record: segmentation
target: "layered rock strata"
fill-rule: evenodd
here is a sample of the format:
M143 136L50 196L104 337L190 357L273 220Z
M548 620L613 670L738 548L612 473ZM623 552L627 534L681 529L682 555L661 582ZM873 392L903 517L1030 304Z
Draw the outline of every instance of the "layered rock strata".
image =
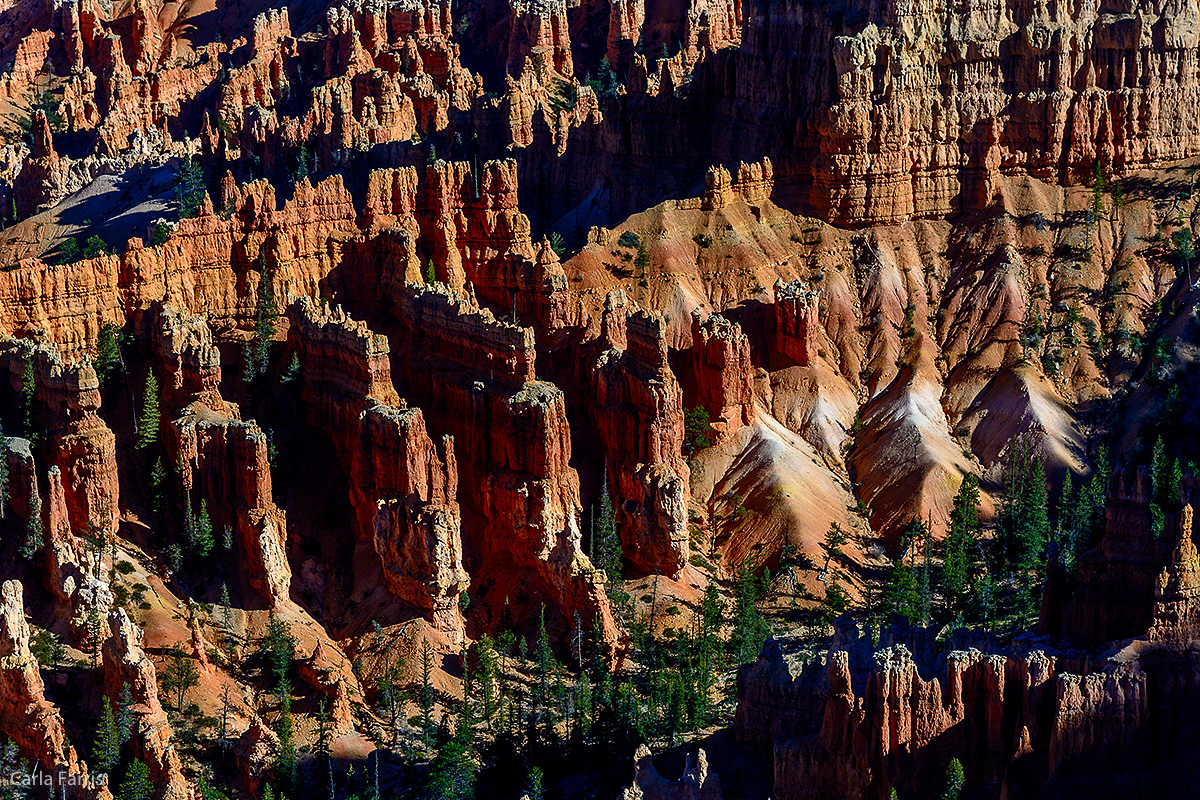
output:
M268 608L289 600L291 572L286 553L286 521L284 512L274 504L267 436L256 423L239 420L237 407L224 401L219 395L220 359L205 318L187 317L167 307L160 314L153 344L162 372L165 391L163 412L169 422L162 427L167 449L179 465L184 501L197 511L204 501L214 527L231 529L239 555L238 572L245 589Z
M423 413L400 399L392 383L388 340L336 310L324 311L306 297L289 306L289 344L300 356L306 413L309 423L329 436L350 483L355 535L372 543L382 562L384 581L396 596L422 610L441 629L460 638L464 629L457 597L466 587L468 577L462 566L461 522L457 499L458 478L453 438L445 435L437 446L426 431Z
M596 360L585 365L580 381L592 387L593 404L589 410L603 446L606 469L625 557L639 570L675 574L686 566L689 555L687 516L690 471L682 455L684 424L682 390L668 362L665 319L654 312L632 311L624 292L609 293L605 305Z
M0 589L0 720L3 724L3 732L25 753L31 754L41 769L51 776L65 775L77 779L87 777L87 767L68 741L62 717L58 709L46 699L39 664L30 651L30 630L25 618L22 584L8 579Z
M490 616L484 627L494 627L508 599L514 614L530 620L543 602L548 613L547 624L560 633L572 629L577 613L584 625L596 627L601 646L610 651L616 645L616 629L602 585L603 580L580 549L579 478L570 464L571 442L563 392L554 385L536 379L534 330L502 322L461 292L441 286L423 287L410 284L397 287L389 300L397 329L392 341L405 392L419 400L433 429L453 432L462 498L484 524L466 527L464 544L478 555L479 569L473 571L473 597L483 600ZM510 582L521 574L530 579L523 590Z
M130 708L132 720L132 747L148 770L152 781L164 800L185 800L191 796L193 790L183 774L180 760L173 741L173 732L159 698L159 687L154 665L142 648L143 631L128 618L123 609L119 609L108 616L111 635L104 644L104 683L106 696L116 702L127 685L133 702Z

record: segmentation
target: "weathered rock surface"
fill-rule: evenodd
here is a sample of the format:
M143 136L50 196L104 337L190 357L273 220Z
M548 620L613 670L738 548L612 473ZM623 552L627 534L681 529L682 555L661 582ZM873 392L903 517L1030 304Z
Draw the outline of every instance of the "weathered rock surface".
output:
M191 796L192 790L182 771L180 760L172 741L173 733L159 699L158 681L154 665L142 648L143 631L130 620L123 609L119 609L108 616L111 635L104 644L104 683L106 696L111 699L120 698L124 686L128 685L133 704L131 708L134 750L147 766L151 779L166 800L182 800Z
M689 552L687 517L690 472L682 454L684 427L682 390L669 365L664 318L654 313L632 312L623 292L613 292L606 300L599 346L603 348L583 379L594 387L591 413L604 448L605 463L624 554L637 569L675 574L687 564Z
M23 602L23 588L17 580L6 580L0 590L0 720L4 733L26 753L30 754L49 775L87 776L87 767L68 742L61 714L46 698L38 663L29 650L30 630L25 618Z
M396 596L422 610L441 629L461 638L464 624L458 609L458 595L466 588L468 577L462 566L462 544L453 438L446 435L437 447L427 433L422 412L401 401L391 381L387 339L336 310L324 312L306 297L289 307L289 341L300 355L306 412L311 424L329 435L350 482L356 536L372 543L382 562L384 581Z

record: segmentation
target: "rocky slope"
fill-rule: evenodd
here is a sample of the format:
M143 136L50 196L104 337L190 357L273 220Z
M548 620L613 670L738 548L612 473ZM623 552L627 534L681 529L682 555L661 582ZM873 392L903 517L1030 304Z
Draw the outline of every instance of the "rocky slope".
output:
M875 796L927 792L952 752L963 754L968 777L1007 797L1070 783L1090 768L1145 784L1148 764L1186 761L1165 708L1193 700L1196 573L1187 482L1182 510L1151 531L1152 478L1140 472L1164 415L1195 428L1196 295L1190 246L1200 221L1195 184L1200 148L1197 0L1124 0L1115 4L826 4L795 0L504 0L238 4L15 2L0 7L0 111L8 121L0 158L0 405L9 475L0 556L33 600L4 584L11 651L0 729L47 769L84 772L74 741L127 682L135 692L139 753L168 797L187 796L197 771L176 753L158 693L171 647L181 644L199 669L198 708L236 716L239 783L258 792L282 746L265 720L279 714L237 669L236 637L259 638L279 620L301 641L296 700L309 720L324 697L341 743L356 758L385 739L363 704L392 666L357 675L374 623L408 642L407 669L416 670L418 639L438 651L437 679L458 693L463 648L512 628L531 641L543 622L561 656L588 635L606 665L620 666L631 644L605 587L623 577L670 585L685 606L741 565L799 564L793 580L820 597L827 579L822 541L833 525L851 535L838 558L855 598L864 597L914 519L943 539L964 476L982 478L981 516L992 518L1014 442L1029 445L1055 487L1093 472L1101 437L1120 430L1103 538L1070 579L1050 576L1039 637L936 655L926 633L895 633L876 659L870 640L841 629L824 661L795 675L772 646L741 675L737 735L772 748L776 797ZM29 657L23 601L34 623L101 661L103 689L72 713L54 708ZM720 791L703 757L675 784L642 759L634 795L713 797ZM593 559L603 500L611 501L621 574L606 574ZM1200 456L1183 436L1180 459Z

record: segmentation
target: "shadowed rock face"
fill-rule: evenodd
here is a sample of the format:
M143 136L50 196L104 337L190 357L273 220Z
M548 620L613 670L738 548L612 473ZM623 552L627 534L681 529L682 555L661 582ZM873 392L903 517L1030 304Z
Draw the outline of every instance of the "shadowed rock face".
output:
M838 563L856 597L915 518L941 539L964 476L982 479L981 518L992 519L1006 459L1020 436L1057 484L1089 475L1101 435L1121 430L1104 536L1069 579L1052 574L1039 635L1004 650L981 638L937 657L927 635L892 631L880 651L844 628L825 659L796 668L770 646L741 676L736 731L772 748L777 798L930 796L951 752L961 753L969 776L1008 798L1053 791L1088 771L1143 780L1148 766L1186 762L1197 731L1165 710L1196 705L1200 560L1192 537L1195 484L1185 480L1181 509L1152 531L1149 477L1133 468L1169 410L1185 433L1196 427L1194 363L1200 332L1186 242L1200 223L1193 166L1200 155L1198 0L1117 0L1104 6L987 0L832 4L798 0L345 0L253 12L240 5L80 2L9 4L0 15L0 100L20 121L0 157L0 407L31 439L7 443L9 531L41 521L46 539L19 574L35 592L31 617L82 642L97 614L111 615L104 670L108 693L136 684L140 751L170 798L191 792L159 703L153 655L181 641L201 670L204 713L237 679L207 652L231 625L256 638L274 614L305 638L300 681L329 702L336 732L369 750L360 709L371 704L342 651L361 650L372 621L417 629L451 660L484 633L535 631L542 611L557 646L592 628L602 657L615 664L623 642L586 534L605 486L629 577L664 576L683 596L744 562L775 567L787 553L821 563L820 540L833 524L853 534ZM29 656L20 589L6 587L1 620L8 632L0 727L43 764L82 770L65 737L76 715L51 707ZM628 798L718 798L719 782L702 754L671 782L641 752ZM209 586L176 558L187 511L201 506L230 543ZM278 744L249 701L239 715L239 766L257 787ZM90 563L87 539L104 534L158 600L124 613L113 554ZM160 382L161 443L140 453L140 380L149 368ZM103 387L93 364L107 323L120 329L122 375ZM239 621L166 620L186 603L211 604L232 588ZM265 351L266 375L241 377L246 352ZM825 571L795 569L789 579L819 592ZM110 252L63 264L75 246L98 247ZM143 484L155 473L165 488L155 509ZM318 437L307 450L288 435Z
M87 768L67 741L64 725L59 710L46 699L38 663L29 650L30 630L25 618L22 586L19 581L7 580L0 589L0 720L5 734L25 752L35 757L39 765L52 775L62 772L68 775L86 776Z
M951 753L962 761L970 780L999 789L1004 797L1051 790L1066 796L1086 796L1091 784L1082 776L1158 787L1167 796L1179 796L1195 775L1186 765L1195 760L1197 743L1175 711L1177 703L1194 702L1200 687L1196 675L1197 560L1191 504L1169 518L1162 537L1151 537L1147 525L1131 524L1129 513L1146 510L1145 473L1131 480L1123 472L1114 477L1105 533L1098 547L1081 560L1077 591L1068 603L1062 627L1076 638L1057 641L1026 634L1002 652L984 636L970 637L964 629L950 638L949 652L938 656L930 630L890 628L875 649L849 622L841 623L828 653L803 665L788 660L775 642L769 640L756 663L739 671L736 733L741 740L773 745L776 797L885 797L893 786L901 791L936 792ZM1044 608L1043 627L1061 617L1052 591ZM1067 645L1090 638L1101 647L1077 651ZM1116 642L1102 654L1107 639L1131 633L1137 638ZM1194 495L1194 481L1183 486L1184 500ZM1139 590L1150 576L1152 590Z

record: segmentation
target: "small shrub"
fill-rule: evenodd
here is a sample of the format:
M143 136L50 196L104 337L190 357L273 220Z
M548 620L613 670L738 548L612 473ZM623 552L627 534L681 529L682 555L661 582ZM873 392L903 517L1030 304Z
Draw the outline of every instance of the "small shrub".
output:
M641 242L640 237L634 231L624 231L618 239L618 244L622 247L634 249L638 248Z

